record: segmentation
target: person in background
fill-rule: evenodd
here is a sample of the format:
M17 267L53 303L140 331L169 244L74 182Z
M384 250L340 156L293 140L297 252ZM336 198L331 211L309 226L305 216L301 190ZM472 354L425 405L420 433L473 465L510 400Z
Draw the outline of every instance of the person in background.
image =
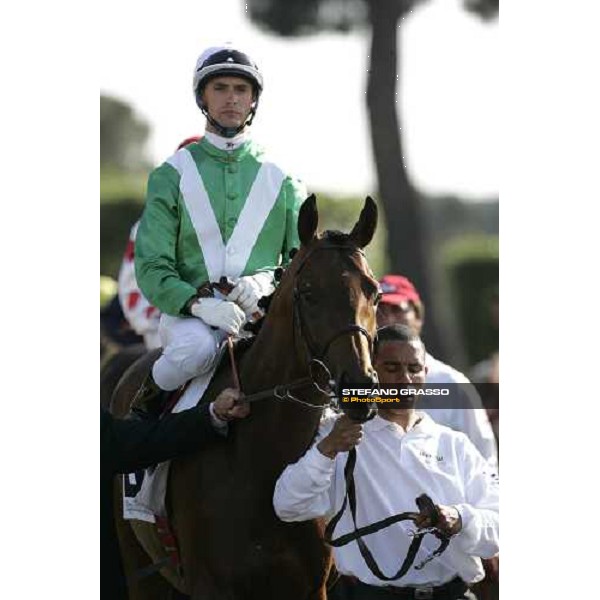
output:
M440 407L439 397L434 400L435 404L425 395L420 403L420 409L426 412L438 423L465 433L485 458L496 465L498 461L497 448L492 427L477 392L465 375L427 353L426 357L427 373L426 384L458 384L450 397L447 406ZM403 324L409 327L416 335L420 335L424 324L424 306L416 289L409 279L401 275L387 275L380 280L382 297L377 310L377 319L379 327L395 324Z
M160 348L161 344L158 331L160 316L160 311L150 303L140 290L135 276L134 257L135 242L139 221L131 227L129 238L118 275L118 296L121 308L126 319L133 330L142 337L145 345L148 350Z
M143 339L133 330L123 313L116 289L116 281L115 284L115 294L101 307L100 314L101 360L124 346L130 346L142 343Z
M499 351L497 348L489 357L479 362L472 367L469 373L470 378L477 387L484 400L490 421L496 437L496 441L499 442ZM489 321L492 326L497 332L499 327L499 298L498 287L493 288L488 302L489 316Z

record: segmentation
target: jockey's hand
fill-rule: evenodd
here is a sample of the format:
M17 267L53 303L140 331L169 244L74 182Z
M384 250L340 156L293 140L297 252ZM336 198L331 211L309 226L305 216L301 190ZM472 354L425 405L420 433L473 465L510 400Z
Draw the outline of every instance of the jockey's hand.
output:
M213 403L213 409L216 416L223 421L229 421L238 418L245 418L250 412L250 408L249 404L243 400L243 395L239 390L231 388L225 388L217 397Z
M246 276L242 277L237 281L232 290L228 295L227 299L235 303L244 311L247 316L251 316L259 310L258 303L261 297L269 295L274 291L273 276L272 272L263 272L250 276Z
M340 452L344 452L348 451L359 443L362 437L362 424L357 423L344 414L336 420L332 430L329 434L318 443L317 448L324 455L333 459Z
M454 535L460 532L462 528L462 520L458 511L454 506L436 505L439 516L439 521L436 526L439 529L447 534ZM415 525L419 528L424 528L431 527L433 524L428 516L424 514L420 514L415 520Z
M234 303L229 301L213 298L202 298L197 301L189 308L192 315L200 319L209 325L221 329L227 333L233 335L237 334L245 320L245 313Z

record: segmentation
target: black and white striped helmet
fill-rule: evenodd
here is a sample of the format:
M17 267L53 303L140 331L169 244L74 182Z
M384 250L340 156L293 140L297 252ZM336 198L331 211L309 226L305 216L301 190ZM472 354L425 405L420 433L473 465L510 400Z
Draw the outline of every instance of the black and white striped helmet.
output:
M263 78L255 62L245 53L229 45L207 48L200 56L197 61L193 79L193 89L197 104L202 109L201 95L205 85L212 78L218 76L237 76L245 78L252 82L257 100L263 88Z

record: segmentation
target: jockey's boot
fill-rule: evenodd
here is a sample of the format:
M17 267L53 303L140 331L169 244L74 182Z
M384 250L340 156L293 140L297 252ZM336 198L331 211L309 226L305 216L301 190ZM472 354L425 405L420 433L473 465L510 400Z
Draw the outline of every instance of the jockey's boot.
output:
M130 406L130 411L128 418L136 420L143 420L158 419L166 404L168 398L171 393L160 388L155 382L150 371L138 390Z

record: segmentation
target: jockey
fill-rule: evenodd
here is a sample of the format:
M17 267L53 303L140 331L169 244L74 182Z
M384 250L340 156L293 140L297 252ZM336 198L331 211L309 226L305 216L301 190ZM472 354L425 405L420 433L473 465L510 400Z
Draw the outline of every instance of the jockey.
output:
M134 262L135 252L135 242L139 225L139 220L132 226L118 277L118 297L124 315L132 329L139 335L143 337L146 348L150 350L162 347L158 332L160 316L160 311L148 301L146 297L140 291L135 274L135 266ZM198 136L191 136L180 143L177 150L202 139Z
M147 413L152 405L161 405L166 391L175 390L191 378L207 372L213 367L221 343L227 335L237 335L247 317L256 312L258 299L273 292L273 274L277 265L288 262L290 249L298 247L297 221L300 205L307 196L305 187L267 159L262 151L250 138L248 129L255 115L263 85L263 77L254 61L245 53L229 45L208 48L198 58L193 79L195 101L206 119L206 131L202 140L178 151L150 174L146 202L135 245L135 272L142 292L161 312L159 331L163 352L136 396L132 406L135 413ZM234 282L233 290L226 296L207 290L205 284L219 281L223 275Z

